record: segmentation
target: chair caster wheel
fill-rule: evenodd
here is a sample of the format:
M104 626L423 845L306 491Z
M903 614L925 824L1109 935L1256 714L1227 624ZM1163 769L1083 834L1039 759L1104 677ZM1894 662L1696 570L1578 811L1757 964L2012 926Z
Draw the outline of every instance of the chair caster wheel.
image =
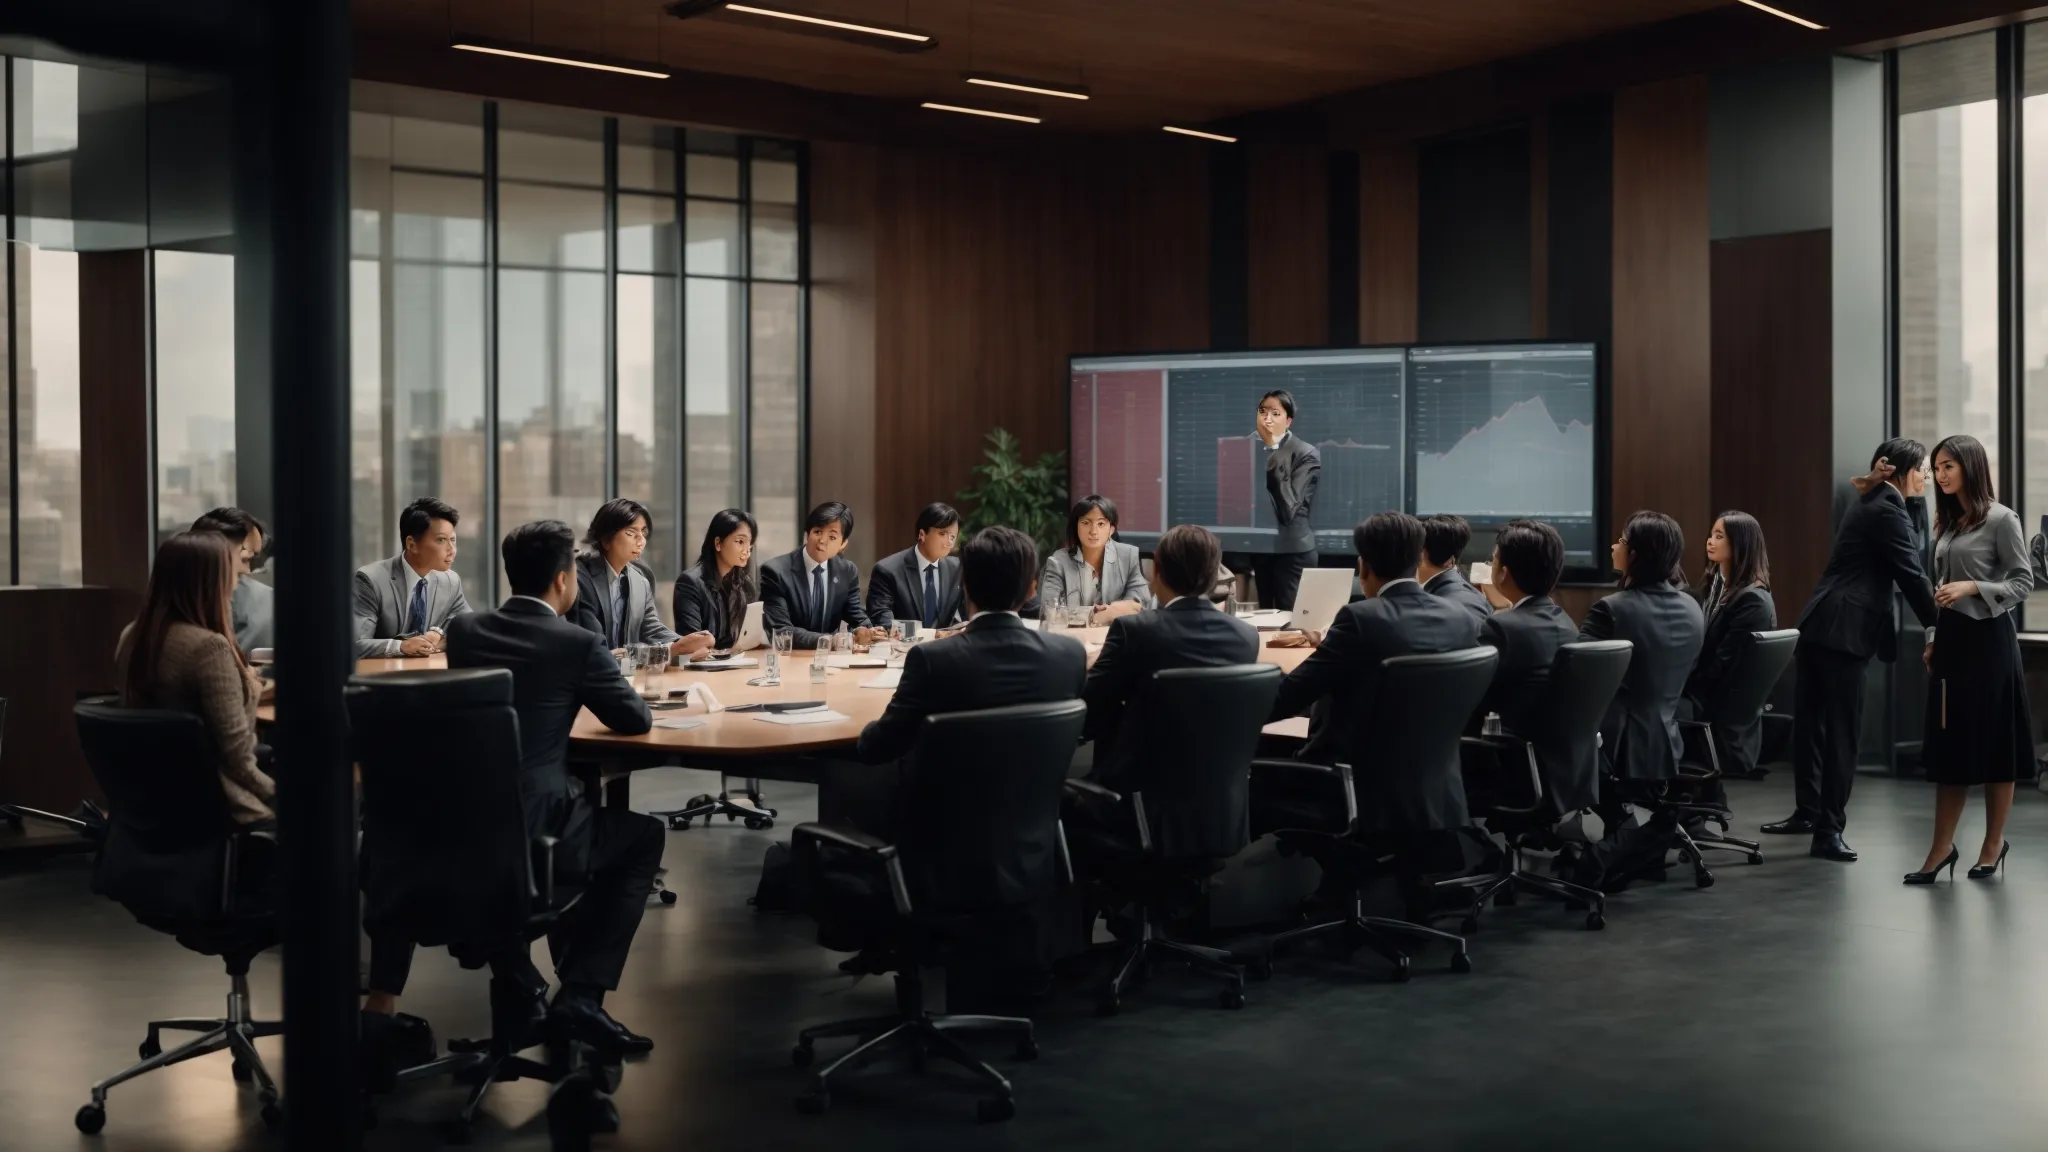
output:
M463 1120L455 1120L447 1123L444 1128L443 1135L445 1140L448 1144L466 1146L472 1142L474 1133L472 1124Z
M246 1063L239 1059L234 1059L231 1064L231 1076L237 1083L248 1083L253 1077L252 1071Z
M976 1107L976 1120L981 1123L993 1123L1007 1121L1015 1117L1014 1101L1008 1097L979 1100Z
M1108 994L1099 999L1096 1006L1095 1013L1098 1017L1112 1017L1118 1015L1120 1008L1120 997L1114 994Z
M275 1101L264 1102L260 1111L260 1118L266 1127L274 1130L283 1127L285 1117L281 1106Z
M1695 887L1698 889L1705 889L1713 886L1715 879L1711 872L1703 871L1696 874L1695 879Z
M829 1093L822 1091L815 1091L798 1097L796 1101L797 1110L801 1113L807 1115L820 1115L828 1110L830 1103Z
M1241 1010L1245 1005L1246 1001L1242 989L1232 988L1224 991L1220 998L1220 1005L1227 1010Z
M1468 915L1460 921L1460 934L1468 935L1476 933L1479 929L1479 921L1475 915Z
M677 902L678 898L675 892L664 888L659 895L661 903L665 906L674 906Z
M1397 963L1393 976L1393 981L1397 983L1404 983L1409 982L1411 975L1411 967L1410 960L1406 957L1402 957Z
M1026 1037L1020 1040L1013 1051L1013 1058L1020 1061L1029 1061L1037 1059L1039 1055L1039 1049L1034 1038Z
M1753 865L1760 865L1765 861L1762 852L1755 852L1749 854L1746 859L1748 864Z
M1585 920L1585 928L1589 931L1599 931L1605 929L1606 923L1603 913L1599 911L1593 911L1588 914Z
M1450 971L1459 974L1469 974L1472 970L1472 964L1469 954L1465 952L1458 952L1453 955L1450 964Z
M814 1050L810 1045L800 1044L791 1050L791 1061L794 1066L800 1068L808 1067L814 1062L815 1056Z
M745 827L751 830L765 830L773 827L773 821L767 818L749 817L744 821Z
M105 1109L97 1104L88 1104L81 1107L74 1116L74 1124L81 1133L88 1135L95 1135L103 1129L106 1119Z
M147 1060L158 1056L161 1052L161 1045L157 1036L152 1034L138 1045L138 1055L140 1059Z
M691 818L685 817L670 817L668 821L668 827L672 830L678 831L690 829L692 822Z
M725 817L729 824L737 820L737 814L730 812L725 813Z

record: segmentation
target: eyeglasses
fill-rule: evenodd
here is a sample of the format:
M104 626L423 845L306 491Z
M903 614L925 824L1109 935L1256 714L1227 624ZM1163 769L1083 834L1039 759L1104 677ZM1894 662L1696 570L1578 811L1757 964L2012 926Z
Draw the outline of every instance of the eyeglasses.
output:
M623 535L630 539L645 543L648 537L647 531L643 529L629 528L621 531Z

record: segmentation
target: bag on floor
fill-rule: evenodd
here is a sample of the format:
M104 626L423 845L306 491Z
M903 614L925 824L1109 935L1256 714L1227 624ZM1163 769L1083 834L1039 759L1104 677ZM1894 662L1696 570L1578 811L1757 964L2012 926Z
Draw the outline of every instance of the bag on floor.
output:
M758 912L790 912L796 910L792 887L792 852L789 844L785 842L771 843L765 853L761 876L755 894L749 901Z

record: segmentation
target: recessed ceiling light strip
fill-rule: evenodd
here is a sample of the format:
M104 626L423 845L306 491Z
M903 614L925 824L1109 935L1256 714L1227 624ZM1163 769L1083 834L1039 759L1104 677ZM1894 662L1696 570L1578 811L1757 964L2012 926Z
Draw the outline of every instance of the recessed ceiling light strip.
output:
M654 79L668 79L671 73L617 64L611 64L527 51L464 42L452 44L452 48L458 50L615 73Z
M723 6L726 11L747 15L778 19L840 31L900 40L920 44L928 43L935 39L931 35L913 30L888 28L883 26L862 24L826 17L741 3L729 3Z
M1163 130L1169 133L1224 143L1238 143L1237 137L1169 125L1164 125Z
M964 77L966 83L979 86L1005 89L1037 95L1083 101L1090 99L1090 92L1086 87L989 74L970 74Z
M1779 9L1756 0L1738 0L1738 2L1755 9L1786 20L1811 30L1825 30L1826 26Z
M1042 118L1035 116L934 102L924 102L919 106L925 109L951 112L1032 124L1042 124Z

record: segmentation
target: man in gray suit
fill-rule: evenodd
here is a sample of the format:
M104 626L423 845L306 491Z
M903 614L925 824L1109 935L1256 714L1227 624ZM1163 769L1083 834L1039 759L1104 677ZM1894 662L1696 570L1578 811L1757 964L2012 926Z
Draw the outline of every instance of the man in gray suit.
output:
M359 658L426 656L442 650L444 628L451 618L469 612L460 577L452 571L456 550L457 510L436 498L423 497L410 503L400 515L401 554L360 568L354 578L355 657Z
M1314 445L1290 433L1295 417L1295 403L1289 392L1277 390L1266 393L1258 408L1256 433L1261 446L1257 454L1263 458L1265 484L1278 527L1272 554L1259 554L1252 559L1261 607L1292 611L1302 570L1318 563L1311 513L1320 476L1321 459Z
M192 531L213 531L227 537L236 549L236 583L231 597L230 615L237 645L246 656L257 649L273 647L274 625L273 591L270 585L253 579L253 562L266 546L267 529L257 517L237 507L220 507L209 511L193 522Z

